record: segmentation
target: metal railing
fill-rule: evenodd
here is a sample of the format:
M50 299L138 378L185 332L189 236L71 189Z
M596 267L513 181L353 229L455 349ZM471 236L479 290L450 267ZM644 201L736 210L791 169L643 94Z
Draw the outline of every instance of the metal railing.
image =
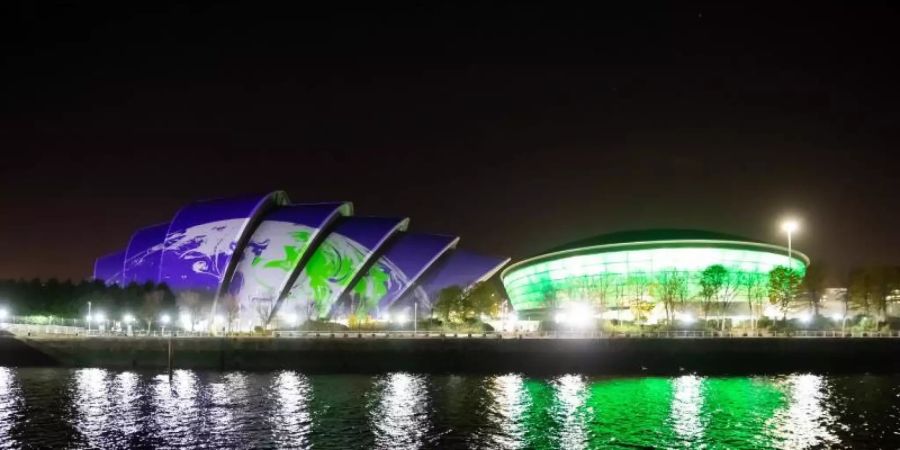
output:
M900 339L900 331L825 331L799 330L787 332L753 331L700 331L686 330L630 332L585 332L563 331L537 332L473 332L399 331L275 331L270 334L238 333L239 332L221 333L176 330L134 331L129 335L126 331L87 329L81 327L57 325L34 325L10 323L0 323L0 330L14 335L29 336L49 335L54 336L143 338L198 338L221 337L265 339L269 338L284 339L558 339L742 339L765 338L798 338L802 339L829 338L891 338Z
M40 325L11 323L1 323L0 330L16 335L28 335L32 334L37 335L79 335L85 332L84 328L75 326L55 325Z
M497 332L467 333L437 332L400 332L396 331L364 332L339 331L335 332L277 331L272 334L274 338L319 339L432 339L436 338L451 339L612 339L646 338L667 339L723 339L782 338L900 338L900 331L865 332L817 331L802 330L789 332L747 331L686 331L632 332L586 332L582 333L570 332L527 332L519 333Z

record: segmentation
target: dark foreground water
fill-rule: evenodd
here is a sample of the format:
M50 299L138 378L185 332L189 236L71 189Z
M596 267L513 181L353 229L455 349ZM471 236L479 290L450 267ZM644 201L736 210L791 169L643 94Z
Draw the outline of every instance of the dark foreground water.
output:
M573 375L550 378L530 378L514 374L495 376L444 376L391 373L379 375L308 375L289 371L268 373L176 371L171 382L164 373L94 369L17 369L0 367L0 448L336 448L500 448L900 448L900 376L824 376L801 374L772 377L711 378L691 376L664 378L595 378Z

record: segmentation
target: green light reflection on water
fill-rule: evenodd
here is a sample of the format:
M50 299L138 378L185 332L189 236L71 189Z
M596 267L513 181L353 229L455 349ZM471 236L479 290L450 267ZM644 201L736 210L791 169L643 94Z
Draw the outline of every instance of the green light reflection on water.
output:
M493 378L495 403L501 407L496 425L505 430L504 438L494 442L499 448L572 449L617 448L695 448L718 449L749 448L800 448L836 442L834 436L827 433L821 424L829 418L821 406L820 376L801 375L779 378L707 378L688 375L672 378L588 379L582 376L568 375L551 380L529 379L514 375Z

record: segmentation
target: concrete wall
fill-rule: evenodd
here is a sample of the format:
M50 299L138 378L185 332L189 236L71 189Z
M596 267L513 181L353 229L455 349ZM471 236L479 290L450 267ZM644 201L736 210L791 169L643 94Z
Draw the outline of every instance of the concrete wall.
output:
M226 370L268 370L291 369L315 372L372 372L395 371L438 372L498 372L561 373L676 374L686 372L715 373L774 373L800 371L833 372L900 371L900 338L833 338L671 339L465 339L443 338L417 339L365 339L324 337L317 339L222 338L194 338L173 340L175 368ZM78 367L141 368L163 369L167 367L168 340L160 338L44 338L22 339L0 337L0 365L54 365Z

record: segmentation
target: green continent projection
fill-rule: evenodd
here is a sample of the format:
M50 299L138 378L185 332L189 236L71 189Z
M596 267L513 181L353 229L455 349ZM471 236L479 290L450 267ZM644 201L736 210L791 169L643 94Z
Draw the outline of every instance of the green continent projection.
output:
M391 281L393 275L400 274L397 270L391 271L382 258L379 262L373 265L354 287L353 291L355 302L351 306L352 313L359 319L363 319L375 312L379 302L388 292Z
M306 265L292 287L285 301L284 309L298 314L308 319L327 318L334 303L362 266L370 251L356 242L338 233L332 233L312 254Z
M241 329L251 328L266 322L264 317L271 311L288 277L294 270L308 248L315 231L314 228L288 222L276 221L268 221L261 224L245 248L244 253L235 270L231 290L240 308L239 320Z

